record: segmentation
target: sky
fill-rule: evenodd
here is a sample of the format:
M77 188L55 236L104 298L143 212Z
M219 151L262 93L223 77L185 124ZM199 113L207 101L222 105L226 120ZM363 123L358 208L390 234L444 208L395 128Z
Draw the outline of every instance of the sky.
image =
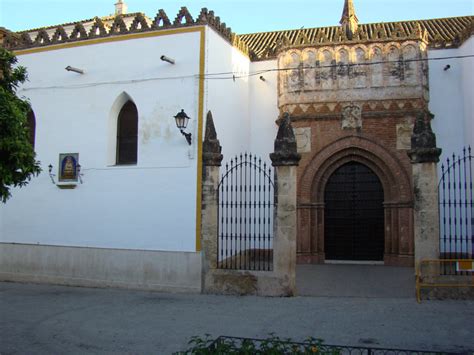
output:
M186 6L195 19L203 6L211 10L238 34L268 31L338 25L341 16L344 0L125 0L130 12L143 12L149 17L154 17L160 8L164 9L170 19L174 19L181 6ZM113 14L115 0L0 0L0 26L15 31L55 25ZM360 23L385 22L459 16L474 15L474 0L354 0L357 15Z

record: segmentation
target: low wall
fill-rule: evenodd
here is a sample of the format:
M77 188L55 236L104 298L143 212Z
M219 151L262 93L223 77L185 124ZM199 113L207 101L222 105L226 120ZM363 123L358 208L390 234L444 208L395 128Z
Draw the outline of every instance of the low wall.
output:
M201 253L110 249L20 244L0 243L0 281L11 281L48 283L75 286L98 287L116 287L134 289L143 289L159 291L186 292L201 292Z

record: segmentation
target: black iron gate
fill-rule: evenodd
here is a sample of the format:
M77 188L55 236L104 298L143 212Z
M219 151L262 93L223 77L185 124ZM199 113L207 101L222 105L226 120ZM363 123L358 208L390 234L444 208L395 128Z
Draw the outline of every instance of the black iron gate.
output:
M463 149L462 155L457 156L454 154L446 159L446 163L441 165L441 177L438 187L439 195L440 229L440 258L445 259L460 259L473 258L474 254L474 239L473 190L473 179L471 147Z
M272 179L273 169L270 165L253 155L245 153L232 159L225 165L226 169L220 181L218 189L218 219L219 223L218 240L218 268L248 270L260 270L269 271L273 269L273 237L274 187Z
M350 162L337 169L330 177L325 188L325 257L329 260L383 260L384 244L384 212L383 205L384 195L382 185L377 175L370 169L364 165L356 162Z

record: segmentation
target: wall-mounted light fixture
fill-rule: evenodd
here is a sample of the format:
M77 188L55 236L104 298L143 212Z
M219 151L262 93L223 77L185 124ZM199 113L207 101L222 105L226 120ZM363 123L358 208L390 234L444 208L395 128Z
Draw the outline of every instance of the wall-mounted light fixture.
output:
M164 55L163 55L159 58L163 61L165 61L171 64L175 64L175 60L171 58Z
M448 63L444 68L443 70L446 71L450 69L451 67Z
M54 181L55 174L52 173L53 166L51 165L53 164L49 164L48 169L49 167L48 171L49 169L49 175L53 184L56 184L55 179Z
M84 70L70 66L67 66L65 69L65 70L70 71L81 74L84 74Z
M176 122L177 128L181 130L180 131L185 137L189 145L191 145L191 133L188 133L184 132L188 124L190 117L188 117L186 113L185 114L184 109L182 109L178 114L174 116Z

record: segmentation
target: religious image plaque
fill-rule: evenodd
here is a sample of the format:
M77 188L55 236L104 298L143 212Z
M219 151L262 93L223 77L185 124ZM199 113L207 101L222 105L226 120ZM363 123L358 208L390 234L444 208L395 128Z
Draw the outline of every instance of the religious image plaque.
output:
M60 153L59 156L59 169L58 182L78 182L78 177L79 153Z

